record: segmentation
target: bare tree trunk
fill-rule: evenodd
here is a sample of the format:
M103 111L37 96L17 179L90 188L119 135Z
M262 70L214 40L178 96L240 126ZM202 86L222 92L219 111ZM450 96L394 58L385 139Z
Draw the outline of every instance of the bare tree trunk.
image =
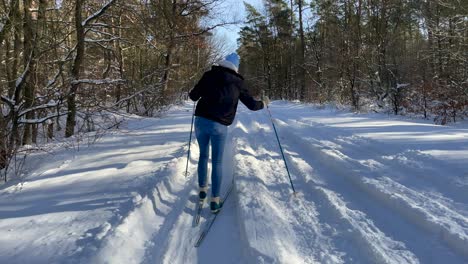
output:
M165 57L165 67L163 76L161 81L163 85L163 91L167 93L172 64L173 54L175 50L176 45L175 44L176 19L177 4L177 0L172 0L171 13L165 16L169 25L170 31L169 40ZM167 12L166 9L165 12Z
M162 79L163 86L163 90L166 91L168 90L168 86L170 75L172 60L172 56L175 48L174 41L172 34L171 35L170 40L168 45L167 50L165 57L165 66L164 73Z
M114 47L116 52L116 56L118 64L119 73L121 79L125 79L124 76L124 61L122 51L121 43L120 41L116 41L115 43L114 41ZM122 28L121 30L122 22L122 14L119 14L118 21L118 28L114 29L114 35L119 37L120 39L122 36ZM116 92L115 96L116 98L115 102L119 102L121 100L122 94L122 84L118 83L116 88Z
M26 78L24 90L24 108L27 109L33 107L36 87L36 79L35 77L37 60L36 58L37 54L38 26L44 15L44 8L45 0L40 0L39 13L36 26L33 25L31 10L32 4L32 0L24 0L23 9L24 14L23 31L24 36L23 40L24 54L24 64L27 65L29 61L29 71L28 78ZM24 124L23 140L22 143L24 145L33 143L33 124ZM26 119L34 119L36 114L35 111L31 111L26 114Z
M6 168L8 166L9 160L14 151L19 141L17 110L19 107L22 85L23 87L23 82L17 83L18 66L21 52L20 48L21 44L21 15L19 9L19 1L12 1L10 4L10 8L8 20L9 25L6 25L2 31L2 40L0 44L2 43L6 35L7 31L12 31L11 36L13 40L13 53L10 40L5 41L5 59L7 67L6 68L7 85L8 93L7 91L8 98L14 99L12 102L7 103L10 110L9 115L5 118L3 115L2 111L0 111L0 161L0 169ZM24 77L28 75L26 65L25 67Z
M6 121L3 115L3 113L0 113L0 170L6 167L8 158L7 143L6 138L7 140L7 132Z
M76 53L73 64L71 74L71 78L72 82L70 85L70 89L67 96L68 112L66 124L65 135L67 137L73 136L76 123L76 114L77 110L76 103L76 93L79 87L79 83L74 83L73 81L79 80L81 72L81 67L83 62L85 50L85 36L84 27L82 24L82 7L84 0L76 0L75 7L75 25L77 45L76 48Z
M5 38L5 36L9 31L11 28L13 23L12 22L15 18L18 6L19 0L11 0L10 3L9 8L9 12L6 18L6 19L5 23L3 27L0 31L0 45L2 44Z
M13 98L15 92L16 86L16 81L20 59L21 50L21 36L20 36L22 29L20 21L21 21L21 16L19 8L19 2L17 0L13 6L12 16L13 42L13 52L10 57L11 46L9 41L7 41L7 54L6 58L10 63L11 67L7 67L8 87L9 87L8 94L8 98Z
M298 0L299 16L299 25L300 41L301 45L300 50L301 48L300 67L300 77L301 81L300 88L300 98L303 102L306 98L306 83L305 56L305 41L303 25L303 0Z
M48 123L47 124L47 138L49 139L53 139L54 135L54 123L52 122Z

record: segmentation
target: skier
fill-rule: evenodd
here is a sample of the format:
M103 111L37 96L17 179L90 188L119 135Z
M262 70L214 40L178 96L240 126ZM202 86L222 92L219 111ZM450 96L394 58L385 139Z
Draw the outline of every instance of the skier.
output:
M264 108L269 104L269 100L267 96L262 96L262 100L258 101L253 98L245 84L242 76L238 73L239 61L239 57L236 53L232 53L223 60L206 72L195 86L189 93L190 99L194 101L200 99L195 111L195 131L200 150L200 154L198 164L198 173L199 195L200 202L204 202L207 196L207 169L209 146L211 141L212 155L212 173L211 177L212 187L212 196L210 206L212 213L219 213L224 201L220 201L220 189L222 177L222 164L224 148L228 127L234 120L239 100L251 110L256 111Z

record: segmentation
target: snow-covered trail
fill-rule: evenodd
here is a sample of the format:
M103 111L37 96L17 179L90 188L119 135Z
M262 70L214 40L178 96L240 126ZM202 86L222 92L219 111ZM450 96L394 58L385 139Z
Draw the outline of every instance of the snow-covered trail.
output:
M329 146L312 144L302 137L282 129L280 130L285 136L284 143L286 148L292 149L296 152L289 152L294 174L298 176L297 181L306 189L313 190L305 193L314 194L310 199L327 206L322 206L323 210L327 209L345 221L335 227L343 230L348 229L349 233L340 235L336 241L350 240L361 247L357 249L359 257L367 255L372 259L369 263L415 263L419 261L423 263L440 262L456 263L462 261L453 256L449 249L435 237L420 228L419 223L412 225L410 217L388 205L389 201L384 197L380 197L378 192L370 187L363 186L359 166L347 167L345 162L340 161L342 157L332 155L328 156L325 150L329 150ZM312 175L319 178L304 181L300 179L301 175ZM332 217L323 218L323 222L329 224L335 222ZM345 260L349 262L356 258ZM326 215L327 211L320 214Z
M468 134L466 129L456 129L421 123L393 120L374 120L348 114L340 114L331 118L327 111L310 113L289 105L276 107L274 112L284 139L285 148L295 151L289 155L298 175L307 175L314 174L320 178L307 181L310 187L321 191L339 212L343 218L351 218L354 227L359 229L370 247L374 247L372 254L376 254L376 262L413 262L408 259L404 261L397 261L397 256L392 255L391 247L398 251L409 249L411 259L425 263L463 263L468 258L468 201L467 168ZM384 241L385 235L404 243L375 243ZM346 212L358 213L364 217L362 223ZM451 153L451 158L428 154L440 152ZM361 229L370 223L371 230ZM415 139L413 134L426 135Z
M188 133L190 128L190 114L185 108L173 111L166 117L161 119L133 118L126 129L107 134L91 147L81 146L79 152L74 149L58 148L49 154L45 153L36 154L27 159L31 174L20 182L2 186L0 192L0 263L83 263L94 259L96 263L114 253L116 259L139 259L138 254L144 254L145 239L157 226L155 215L167 213L164 205L170 207L171 201L162 202L170 198L186 185L181 170L184 165Z
M24 181L0 187L0 263L273 263L468 263L468 129L462 126L454 127L435 126L427 122L405 120L379 115L358 115L286 102L274 102L271 108L298 196L293 196L289 181L267 110L252 112L240 105L235 123L230 127L225 156L223 190L227 187L234 176L235 188L205 240L199 248L193 247L199 228L194 226L193 219L197 200L196 167L198 147L194 138L188 178L184 177L192 104L175 107L161 119L136 118L130 121L127 128L105 136L94 145L76 152L64 149L56 151L54 156L41 154L31 159L31 173ZM206 205L202 218L201 226L209 213Z
M319 260L323 263L329 262L333 263L338 261L342 253L336 250L330 243L329 234L320 226L317 209L313 201L307 200L301 195L297 197L292 196L292 192L273 131L266 113L251 113L242 108L232 133L236 135L237 152L235 156L237 175L236 187L239 196L243 198L238 200L247 251L251 263L312 263Z
M259 259L267 262L372 263L464 263L468 256L468 213L467 170L468 130L433 125L421 122L394 120L380 116L367 118L345 113L334 115L327 111L314 111L301 105L286 103L273 105L273 111L293 175L293 179L300 194L298 198L293 198L288 194L289 186L287 176L267 114L261 115L247 111L241 106L237 122L232 129L237 147L235 155L235 170L239 174L237 182L241 217L243 221L247 249L258 263ZM431 155L435 153L451 153L447 156ZM333 121L344 126L327 124Z
M196 166L191 166L190 186L185 191L184 196L179 204L173 217L166 219L171 225L168 230L161 230L152 238L151 247L146 248L146 255L142 263L215 263L216 258L223 257L223 263L245 263L242 252L240 240L239 219L237 215L236 204L237 194L234 192L225 203L223 213L219 215L214 226L199 248L194 247L200 229L203 225L209 213L209 205L205 204L200 223L196 225L193 218L198 200L196 170ZM232 182L233 173L231 136L227 141L226 152L224 157L223 180L221 192L224 193ZM194 140L192 156L192 162L196 164L199 153L196 140ZM209 163L208 167L210 172L211 166Z

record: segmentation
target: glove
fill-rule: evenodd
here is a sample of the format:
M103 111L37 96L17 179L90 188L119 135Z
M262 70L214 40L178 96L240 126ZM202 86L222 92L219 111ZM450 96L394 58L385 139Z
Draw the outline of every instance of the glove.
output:
M263 95L261 99L264 105L264 107L267 107L269 105L270 101L270 100L267 96Z

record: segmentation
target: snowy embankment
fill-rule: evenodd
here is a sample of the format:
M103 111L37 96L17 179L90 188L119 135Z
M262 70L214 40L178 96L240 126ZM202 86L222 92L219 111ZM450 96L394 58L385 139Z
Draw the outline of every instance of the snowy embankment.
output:
M196 170L197 144L193 141L189 177L184 178L187 144L190 128L191 104L173 108L163 119L137 118L130 120L126 129L106 135L97 144L77 152L63 149L51 154L38 154L30 159L31 171L24 181L0 187L0 263L220 263L368 263L468 263L468 126L444 127L425 122L378 115L361 115L285 102L274 102L271 107L297 194L293 195L269 116L266 111L250 112L240 105L235 123L231 126L225 157L223 189L235 178L235 189L200 248L193 247L199 228L192 223L196 200ZM209 213L206 208L202 216L202 224Z

